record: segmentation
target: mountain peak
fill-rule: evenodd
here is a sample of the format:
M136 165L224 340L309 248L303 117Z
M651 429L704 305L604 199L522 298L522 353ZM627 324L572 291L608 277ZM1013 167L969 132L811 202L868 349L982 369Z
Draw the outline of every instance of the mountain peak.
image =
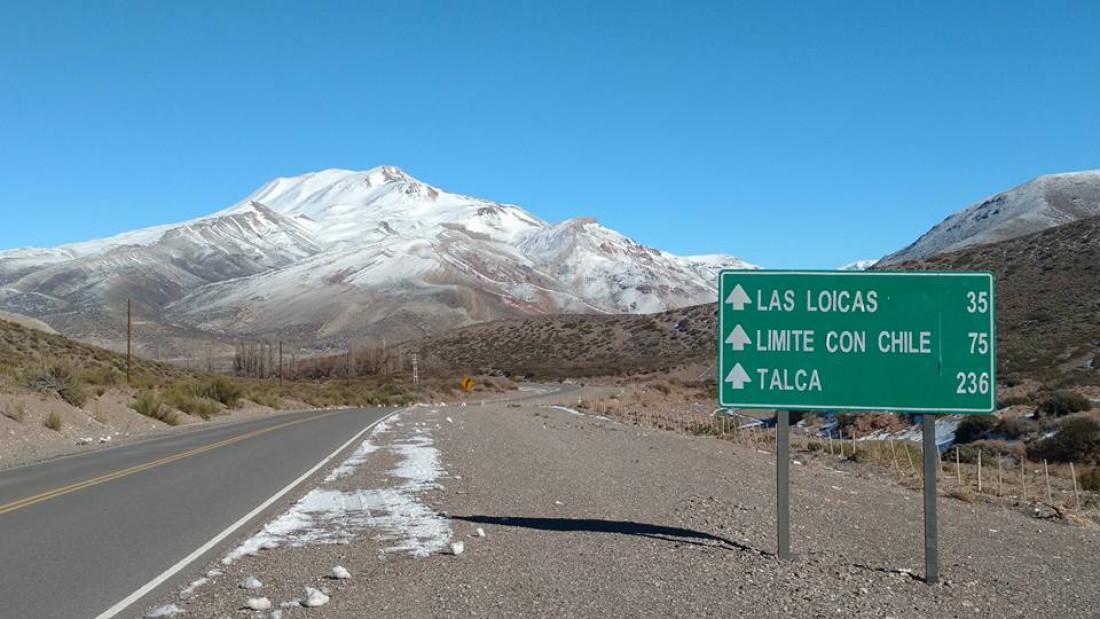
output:
M881 264L888 265L921 259L936 254L1011 239L1081 219L1100 215L1100 169L1085 171L1043 175L979 201L964 209L951 215L931 229L910 245L882 259Z
M363 172L363 174L368 185L376 185L397 182L419 182L406 173L399 167L391 165L382 165Z

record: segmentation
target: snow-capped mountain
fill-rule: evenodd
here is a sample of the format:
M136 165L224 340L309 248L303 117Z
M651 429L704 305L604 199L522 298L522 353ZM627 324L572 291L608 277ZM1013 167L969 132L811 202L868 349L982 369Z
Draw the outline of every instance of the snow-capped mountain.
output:
M329 170L271 181L241 202L205 218L52 249L20 249L0 252L0 308L44 319L65 333L108 344L117 339L117 307L133 296L145 318L165 332L236 337L295 336L304 341L340 341L366 335L409 337L480 321L506 317L556 312L643 313L714 301L717 272L724 268L752 268L733 256L680 257L641 245L589 219L572 219L552 226L519 207L446 192L417 180L392 165L364 171Z
M950 216L905 248L882 259L878 265L897 264L975 245L992 243L1018 237L1088 217L1100 216L1100 170L1040 176L1022 185L980 201Z
M837 270L844 271L863 271L868 269L879 261L878 260L872 259L867 259L863 260L857 260L839 267Z

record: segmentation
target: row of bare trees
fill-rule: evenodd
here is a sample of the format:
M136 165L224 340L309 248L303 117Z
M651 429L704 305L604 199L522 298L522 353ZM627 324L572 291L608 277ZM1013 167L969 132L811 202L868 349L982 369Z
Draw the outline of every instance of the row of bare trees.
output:
M383 342L370 342L351 346L343 353L324 355L301 355L298 350L289 350L284 354L282 343L258 342L237 342L234 352L233 371L237 376L260 378L312 379L365 377L383 377L411 372L411 356L399 347L389 347Z

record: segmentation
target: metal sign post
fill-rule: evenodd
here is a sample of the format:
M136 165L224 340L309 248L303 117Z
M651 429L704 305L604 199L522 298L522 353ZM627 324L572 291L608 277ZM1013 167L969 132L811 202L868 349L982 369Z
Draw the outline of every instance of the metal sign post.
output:
M780 559L786 561L791 560L790 549L790 539L789 516L790 507L789 494L790 490L789 475L790 462L789 457L789 425L790 413L786 410L779 410L777 414L777 554Z
M789 510L789 419L791 410L901 412L924 413L923 453L926 560L926 580L931 583L938 581L934 415L939 413L990 414L996 409L995 284L992 274L955 272L878 272L727 270L719 274L718 343L718 401L723 408L777 410L777 555L783 559L790 559Z
M935 415L925 413L922 417L922 430L923 488L925 563L925 580L927 584L936 584L939 580L938 539L937 497L937 448L935 434Z

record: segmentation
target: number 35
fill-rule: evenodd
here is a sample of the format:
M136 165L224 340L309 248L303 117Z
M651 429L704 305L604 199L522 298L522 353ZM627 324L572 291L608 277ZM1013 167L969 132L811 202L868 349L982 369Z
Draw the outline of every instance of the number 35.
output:
M989 311L989 296L988 292L976 292L972 291L967 293L967 300L968 298L967 311L970 313L985 313Z

